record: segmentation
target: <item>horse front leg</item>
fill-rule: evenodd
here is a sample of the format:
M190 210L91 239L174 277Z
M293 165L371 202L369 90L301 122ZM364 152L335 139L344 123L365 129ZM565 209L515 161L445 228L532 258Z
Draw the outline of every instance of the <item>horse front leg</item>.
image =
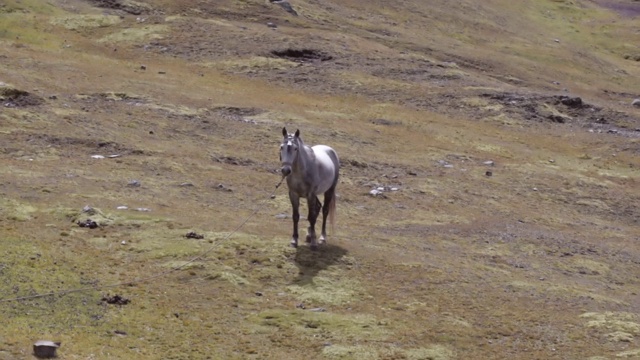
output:
M308 216L309 224L308 233L306 239L310 246L311 250L317 250L318 247L315 230L315 225L322 206L318 198L314 195L310 195L307 199L308 203L308 208L309 212Z
M300 215L299 212L299 196L295 194L290 192L289 195L292 206L293 214L292 212L293 226L293 233L291 242L291 246L295 248L298 246L298 236L299 238L298 229L298 224Z

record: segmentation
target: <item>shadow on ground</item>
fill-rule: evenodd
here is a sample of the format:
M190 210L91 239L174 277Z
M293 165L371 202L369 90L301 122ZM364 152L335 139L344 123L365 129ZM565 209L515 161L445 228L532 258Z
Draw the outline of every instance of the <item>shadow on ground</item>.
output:
M299 270L298 276L293 282L294 284L303 285L311 283L316 275L321 271L327 269L328 267L337 263L347 254L347 250L339 246L331 244L327 244L320 247L318 251L313 251L307 246L298 246L295 258L295 263Z

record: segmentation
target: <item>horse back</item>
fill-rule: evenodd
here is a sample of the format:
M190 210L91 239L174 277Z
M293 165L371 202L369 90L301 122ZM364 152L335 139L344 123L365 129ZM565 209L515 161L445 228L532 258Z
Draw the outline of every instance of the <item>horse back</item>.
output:
M312 147L315 156L318 169L319 185L316 192L318 194L324 193L336 184L338 178L340 165L338 156L334 149L325 145L316 145Z

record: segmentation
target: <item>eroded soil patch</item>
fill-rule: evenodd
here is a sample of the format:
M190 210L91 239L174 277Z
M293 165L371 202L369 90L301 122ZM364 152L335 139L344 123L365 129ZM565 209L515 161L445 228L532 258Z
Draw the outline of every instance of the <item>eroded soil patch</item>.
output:
M127 0L87 0L95 6L102 8L108 9L119 10L125 13L133 15L139 15L151 13L152 9L149 5L142 2L133 1Z
M10 88L0 88L0 101L4 107L24 107L41 105L45 102L43 98L34 94L22 90Z
M312 49L290 49L279 50L275 50L271 51L271 55L281 58L296 62L306 63L311 62L319 62L328 61L333 59L333 57L320 51Z

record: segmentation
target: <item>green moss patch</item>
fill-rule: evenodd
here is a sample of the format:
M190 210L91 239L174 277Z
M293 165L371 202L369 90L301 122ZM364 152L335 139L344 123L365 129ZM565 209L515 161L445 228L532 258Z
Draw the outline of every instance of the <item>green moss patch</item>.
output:
M343 345L338 344L324 347L322 351L323 356L328 359L347 359L351 360L386 359L428 360L444 360L455 359L455 352L449 348L441 345L435 345L431 347L425 347L406 349L393 346L384 346L380 344L356 345Z
M169 27L166 25L159 24L157 25L148 25L136 28L132 28L124 29L106 36L100 39L99 42L110 43L136 43L138 42L164 38L165 34L169 31Z
M636 314L621 312L604 312L602 313L592 312L581 314L580 318L586 320L586 326L603 333L608 340L614 342L630 342L636 336L640 335L640 317Z
M330 334L330 336L337 338L346 338L352 340L376 340L381 341L386 339L392 333L384 321L380 321L371 315L359 314L340 314L329 312L317 312L306 310L280 310L274 309L261 312L255 316L251 317L251 321L259 325L299 331L310 333L317 333Z
M0 199L0 216L8 220L20 221L22 222L31 220L33 215L37 210L34 206L24 203L9 199Z
M63 27L70 30L77 30L87 28L109 27L118 24L123 21L119 16L111 15L71 15L67 16L57 17L50 20L51 24Z
M322 271L314 277L312 281L302 285L291 285L287 287L288 291L296 297L299 301L316 304L323 304L340 305L356 301L360 301L368 296L357 280L349 278L347 274L337 271Z

